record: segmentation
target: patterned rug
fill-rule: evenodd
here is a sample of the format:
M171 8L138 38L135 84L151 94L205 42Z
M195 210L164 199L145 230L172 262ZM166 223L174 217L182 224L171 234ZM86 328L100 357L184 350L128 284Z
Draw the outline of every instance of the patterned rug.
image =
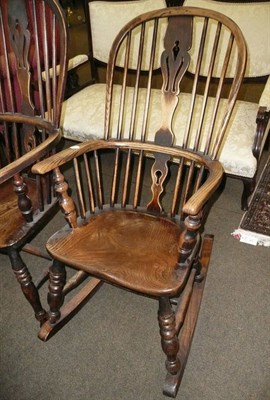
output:
M260 245L270 247L270 156L267 161L251 200L248 211L244 214L239 226L239 228L232 233L233 237L243 242L255 245Z

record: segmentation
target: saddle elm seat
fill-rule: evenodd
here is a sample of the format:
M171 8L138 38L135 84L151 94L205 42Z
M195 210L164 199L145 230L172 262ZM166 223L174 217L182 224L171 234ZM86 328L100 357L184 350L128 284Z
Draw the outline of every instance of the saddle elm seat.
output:
M72 255L72 266L82 269L90 275L94 273L97 277L138 292L155 296L166 295L175 296L183 284L185 275L183 270L183 278L175 272L175 268L178 262L178 250L177 243L180 237L181 230L179 225L164 218L133 211L114 210L96 215L84 223L75 231L68 227L58 232L48 240L47 246L48 252L68 266L71 253Z
M39 338L45 341L51 337L69 320L71 315L105 282L137 293L155 298L159 301L159 321L163 349L167 357L167 366L168 374L164 388L164 393L172 397L176 395L185 366L200 306L213 240L212 236L205 235L201 242L200 228L202 221L204 206L218 187L223 175L223 169L220 163L197 154L162 145L128 141L89 141L67 149L32 167L34 171L42 174L54 168L56 187L66 219L69 223L53 235L47 242L47 249L54 261L50 273L48 300L50 307L50 319L43 324L39 333ZM86 279L86 283L74 297L63 305L64 299L67 292L65 265L75 269L80 279ZM76 204L69 195L69 186L58 167L64 164L68 164L70 160L74 167L75 188L71 182L72 192L77 190L78 200ZM113 173L110 186L106 184L102 192L98 182L107 182L103 161L108 164L106 151L113 151L110 155L116 160L111 169ZM114 192L116 181L122 203L116 203L117 196ZM167 135L165 131L160 140L166 140ZM138 187L145 189L146 193L142 195ZM104 201L109 196L111 200L109 204ZM169 178L165 189L163 182ZM143 206L144 201L148 198L148 204ZM69 180L73 182L69 169ZM165 198L160 202L162 192ZM149 179L149 172L153 180Z

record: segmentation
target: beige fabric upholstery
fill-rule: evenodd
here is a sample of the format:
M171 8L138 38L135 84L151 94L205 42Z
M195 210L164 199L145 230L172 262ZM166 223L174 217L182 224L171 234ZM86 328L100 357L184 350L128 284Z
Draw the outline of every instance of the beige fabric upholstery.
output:
M249 77L253 77L266 76L270 74L270 2L242 3L227 3L209 0L185 0L184 6L193 6L211 9L222 13L228 16L236 22L242 31L246 40L248 51L248 56L247 67L245 75ZM197 29L201 29L200 23Z
M68 71L69 71L88 61L88 56L84 54L80 54L73 57L68 61ZM56 72L58 76L60 73L60 67L58 64L56 67ZM49 71L49 75L51 79L53 75L53 70L52 67ZM42 78L45 82L46 78L46 74L45 71L43 72L42 73Z
M228 127L228 134L219 158L223 165L226 172L229 173L247 177L253 177L255 173L257 166L256 160L252 153L252 146L256 129L256 118L258 105L253 103L238 101L233 114L231 126ZM104 126L104 122L105 84L95 84L84 89L77 94L66 101L63 106L63 128L65 137L73 140L82 141L90 139L103 138ZM190 94L180 94L179 105L175 114L173 127L177 144L181 145L183 139L185 128L185 117L189 113L186 111L189 104ZM161 108L161 98L159 90L152 90L151 110L148 129L147 140L153 140L155 133L160 126L161 120L160 110ZM128 95L129 104L126 110L126 118L131 113L132 89L129 90ZM140 132L141 121L137 121L136 138L140 137ZM119 99L120 88L119 86L114 89L115 96ZM211 109L213 105L210 101L208 109L208 116L212 115ZM116 127L113 123L112 132L113 137L116 133ZM143 107L145 101L138 101L140 107ZM115 102L115 113L118 111L117 102ZM207 130L207 122L203 129L205 133ZM128 132L128 127L127 125L123 131ZM141 98L143 98L143 88L141 91ZM197 130L193 128L193 133Z
M88 56L84 54L80 54L75 56L68 61L68 70L71 70L84 63L88 60Z
M91 24L91 28L94 58L98 60L106 63L109 57L109 53L114 39L122 27L132 19L139 15L149 11L166 7L166 0L139 0L137 1L115 2L97 1L89 2L89 9ZM132 40L132 44L134 47L134 53L137 54L136 48L137 49L140 43L136 39L136 31ZM143 69L147 70L151 48L149 45L148 54L148 58L143 60ZM119 57L117 63L118 66L124 66L124 54L120 51ZM163 48L160 48L156 53L156 59L159 64L160 56ZM130 67L136 69L137 59L138 58L131 60ZM147 24L147 29L149 34L153 28L153 22ZM162 29L166 30L166 23ZM148 35L146 30L146 39ZM161 30L160 33L162 35Z

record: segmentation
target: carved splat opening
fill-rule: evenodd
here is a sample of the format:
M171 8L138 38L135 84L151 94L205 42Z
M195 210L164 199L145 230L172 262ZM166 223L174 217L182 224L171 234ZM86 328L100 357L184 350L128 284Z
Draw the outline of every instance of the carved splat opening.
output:
M172 70L172 68L171 61L169 57L167 57L166 60L167 74L168 78L166 82L166 84L165 91L167 92L172 91L170 92L175 93L177 89L176 81L177 77L183 66L183 57L180 58L177 69L175 67L174 70L174 75L171 84L170 77ZM176 61L176 58L177 56L175 52L173 47L172 54L173 52L174 61ZM179 49L178 47L178 51L179 53Z
M175 46L173 48L174 59L175 61L180 50L179 45L179 41L177 41L179 40L175 41Z
M155 184L158 185L160 184L160 181L162 177L162 172L160 170L156 170L158 171L155 171Z

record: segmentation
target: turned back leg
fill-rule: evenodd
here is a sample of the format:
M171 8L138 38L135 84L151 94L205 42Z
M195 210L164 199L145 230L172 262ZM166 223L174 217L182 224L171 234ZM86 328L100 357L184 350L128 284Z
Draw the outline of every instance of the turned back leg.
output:
M17 279L21 286L22 291L28 301L32 307L34 311L36 319L40 322L40 326L49 318L46 312L43 308L41 304L39 295L38 290L34 284L30 273L28 269L22 259L20 255L18 250L10 249L8 253L12 267L14 273Z
M60 309L62 305L64 300L64 296L63 289L66 282L66 276L65 265L55 259L49 273L49 285L48 302L50 309L50 315L49 319L51 324L55 323L59 320L60 316Z

